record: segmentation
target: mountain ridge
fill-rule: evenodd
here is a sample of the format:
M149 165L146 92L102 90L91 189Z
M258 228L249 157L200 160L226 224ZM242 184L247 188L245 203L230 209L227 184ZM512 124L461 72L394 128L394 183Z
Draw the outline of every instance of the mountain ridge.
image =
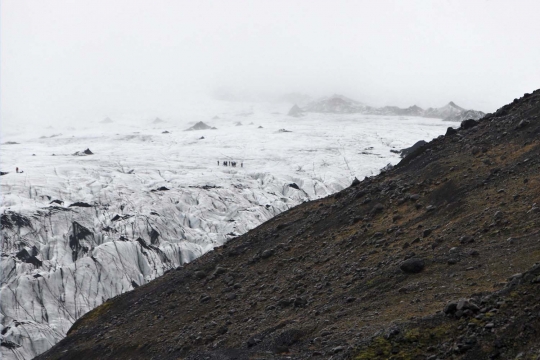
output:
M415 105L405 108L400 108L396 106L372 107L338 94L312 101L300 109L303 112L328 113L356 113L376 115L403 116L416 116L438 118L449 121L462 121L466 119L471 119L478 120L487 114L476 110L467 110L457 105L452 101L440 108L431 108L423 109Z

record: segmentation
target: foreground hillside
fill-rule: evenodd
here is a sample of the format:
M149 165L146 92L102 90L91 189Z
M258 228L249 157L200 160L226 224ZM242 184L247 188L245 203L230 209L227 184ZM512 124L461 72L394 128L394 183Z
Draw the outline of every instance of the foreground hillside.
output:
M465 121L459 131L452 131L412 153L392 170L349 187L331 197L302 204L284 213L192 262L130 292L113 298L76 321L64 340L38 359L151 359L283 359L287 358L420 359L442 359L535 358L539 357L540 311L540 206L540 94L538 90L477 121Z

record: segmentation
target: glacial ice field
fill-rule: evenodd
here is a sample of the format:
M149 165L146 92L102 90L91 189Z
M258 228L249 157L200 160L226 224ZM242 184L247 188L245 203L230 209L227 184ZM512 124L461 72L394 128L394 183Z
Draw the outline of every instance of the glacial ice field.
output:
M75 320L110 298L148 282L172 268L176 268L234 237L244 233L276 215L302 202L326 196L349 186L353 179L377 174L383 166L399 162L399 156L389 150L409 147L420 139L428 140L443 134L448 126L457 125L437 119L415 117L321 114L311 114L298 118L285 116L288 105L273 110L265 107L242 111L241 107L183 119L163 118L164 122L154 123L152 118L141 120L119 120L112 117L112 123L93 122L52 128L11 124L2 126L0 170L8 173L0 177L2 223L0 305L1 359L29 359L45 351L63 338ZM183 131L201 120L216 129ZM237 167L223 166L223 161L236 161ZM94 155L80 154L88 147Z

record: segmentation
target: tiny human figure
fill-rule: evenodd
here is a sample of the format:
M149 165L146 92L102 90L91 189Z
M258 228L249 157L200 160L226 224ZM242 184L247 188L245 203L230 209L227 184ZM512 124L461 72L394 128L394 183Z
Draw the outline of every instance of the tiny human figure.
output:
M217 164L219 167L220 162L218 159Z
M243 169L243 162L241 162L241 166Z
M16 173L19 173L19 169L20 168L16 167Z

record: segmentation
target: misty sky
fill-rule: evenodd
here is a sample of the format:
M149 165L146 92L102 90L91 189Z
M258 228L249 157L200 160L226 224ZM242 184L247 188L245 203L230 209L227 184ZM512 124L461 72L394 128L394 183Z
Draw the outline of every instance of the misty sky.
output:
M441 106L452 100L463 107L492 111L527 92L540 88L540 1L480 0L372 1L280 1L96 0L0 0L1 113L5 122L29 119L51 121L57 118L81 118L102 117L111 113L137 113L176 114L186 104L194 104L200 97L209 97L217 88L245 94L275 94L298 92L319 96L340 93L370 105Z

